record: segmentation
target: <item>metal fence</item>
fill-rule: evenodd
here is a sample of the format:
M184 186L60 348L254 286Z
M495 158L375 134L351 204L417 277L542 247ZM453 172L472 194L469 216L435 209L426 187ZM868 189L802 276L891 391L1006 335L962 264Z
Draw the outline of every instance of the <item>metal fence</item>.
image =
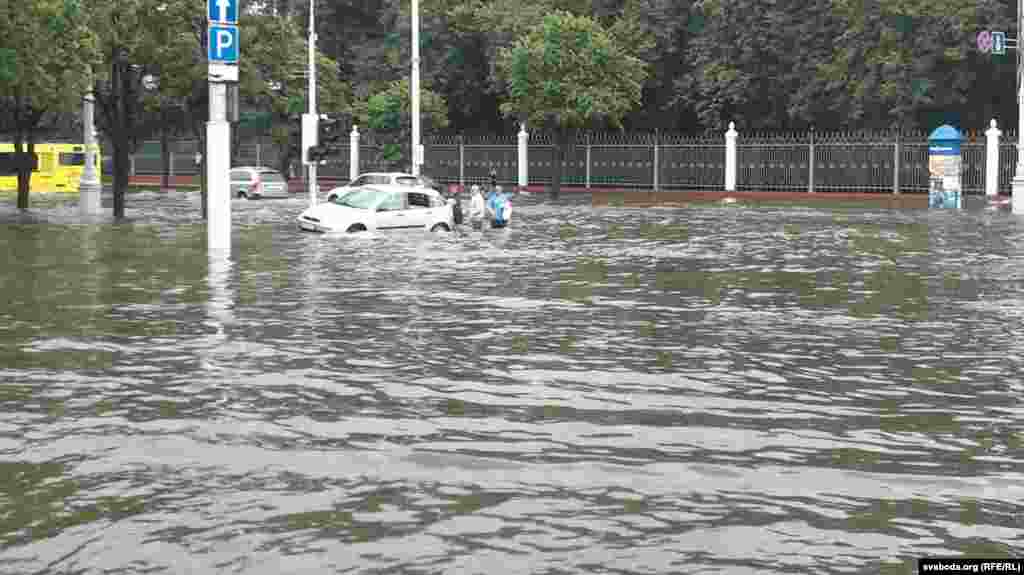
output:
M822 191L926 192L929 184L927 135L923 133L813 133L740 135L737 141L737 188L743 190ZM575 186L675 190L724 190L726 144L724 135L696 136L656 134L584 133L567 145L562 171L562 185ZM492 169L502 184L516 185L518 169L517 143L514 136L467 137L437 136L425 138L423 172L446 184L459 183L466 185L488 181ZM985 142L980 133L968 133L962 146L962 187L965 193L985 193ZM529 185L550 185L555 176L556 148L549 134L531 135L527 149ZM279 151L266 140L238 144L233 152L233 164L279 166ZM194 175L200 170L194 158L200 147L197 140L172 141L171 175ZM383 145L370 133L360 138L359 172L388 170L389 164L383 157ZM1000 144L999 191L1008 194L1016 163L1016 134L1004 133ZM350 172L349 144L331 145L329 157L319 169L320 178L348 179ZM162 174L159 142L147 142L133 158L133 174ZM296 158L289 175L302 175Z

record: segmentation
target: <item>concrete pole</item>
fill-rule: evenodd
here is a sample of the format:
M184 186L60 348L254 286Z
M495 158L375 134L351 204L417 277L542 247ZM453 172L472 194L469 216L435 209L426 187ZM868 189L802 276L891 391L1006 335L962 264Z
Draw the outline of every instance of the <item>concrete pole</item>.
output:
M725 190L731 192L736 190L737 170L737 140L738 132L736 131L734 122L730 122L728 130L725 135L726 145L725 172Z
M357 125L354 125L350 133L350 180L355 180L359 174L360 150L360 144L359 142L360 136Z
M229 187L230 157L230 125L227 120L227 83L211 81L209 83L209 120L206 126L207 163L206 180L208 199L207 244L208 250L221 250L230 251L231 243L231 200Z
M1024 30L1024 0L1018 0L1017 5L1018 30L1017 51L1017 91L1018 111L1017 158L1015 175L1012 181L1012 213L1017 214L1024 214L1024 139L1024 89L1024 75L1022 51L1024 47L1024 38L1022 34Z
M458 137L459 170L459 186L460 192L465 191L465 154L464 137L460 134Z
M98 149L94 121L94 95L90 92L83 97L83 146L85 154L84 161L84 167L79 184L79 191L80 199L79 204L81 213L85 215L95 215L101 212L101 195L102 187L96 165L96 158Z
M411 0L412 6L412 54L411 87L412 143L411 152L413 156L412 165L412 174L418 176L420 172L420 165L423 160L420 156L420 88L419 63L420 54L419 39L419 0Z
M308 119L303 124L303 130L311 130L312 132L309 136L311 145L316 145L318 141L318 118L316 102L317 96L316 65L315 57L316 53L316 43L317 37L315 29L315 0L310 0L308 43ZM314 207L317 203L317 162L307 162L308 176L307 181L308 187L309 205Z
M995 119L991 119L989 130L986 130L986 156L985 185L986 197L993 198L998 195L999 173L998 175L999 152L999 143L1001 132L997 127L997 123Z
M525 129L525 124L521 123L518 135L518 152L517 156L518 166L518 174L517 183L520 191L525 190L528 184L528 151L527 147L528 141L528 134Z
M816 157L814 135L815 135L815 127L811 125L809 133L809 145L808 156L809 160L808 167L808 193L815 193L815 180L814 182L815 174L814 172L815 168L815 159Z

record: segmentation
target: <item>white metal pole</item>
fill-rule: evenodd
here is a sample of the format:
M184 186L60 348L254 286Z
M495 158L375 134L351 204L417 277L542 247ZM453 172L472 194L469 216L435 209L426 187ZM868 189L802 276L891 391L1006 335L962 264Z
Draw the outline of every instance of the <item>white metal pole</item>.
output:
M521 123L518 135L517 174L517 183L519 191L525 191L528 184L528 134L525 129L525 124Z
M350 133L350 180L356 180L359 174L360 152L360 136L357 125L354 125Z
M420 55L419 38L419 0L411 0L412 4L412 59L411 82L412 148L412 174L418 176L420 172L419 164L423 161L420 155L420 94L419 59Z
M316 102L317 97L316 66L315 58L316 52L315 9L315 0L310 0L308 54L308 113L313 119L304 125L303 129L309 128L315 132L310 135L310 141L314 143L318 142L318 118ZM316 162L309 162L307 166L308 176L307 181L308 185L309 205L314 206L317 202L317 167Z
M90 92L83 97L83 146L85 154L84 159L84 167L79 184L79 197L80 210L83 214L92 215L100 213L101 207L101 186L96 167L96 155L98 148L96 144L94 120L94 95Z
M734 122L730 122L728 130L725 135L726 145L725 170L725 190L731 192L736 190L737 168L737 156L736 143L738 132L736 131Z
M227 84L223 82L209 81L209 120L206 125L207 167L206 177L208 200L207 242L209 250L230 250L231 234L231 201L229 188L230 156L230 125L227 121Z

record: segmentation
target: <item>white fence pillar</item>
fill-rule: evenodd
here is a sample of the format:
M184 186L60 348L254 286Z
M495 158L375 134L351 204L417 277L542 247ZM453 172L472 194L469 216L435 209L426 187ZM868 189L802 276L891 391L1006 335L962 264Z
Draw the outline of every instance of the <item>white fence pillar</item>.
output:
M809 145L808 156L809 160L808 165L808 193L815 193L815 167L816 157L814 136L815 134L813 125L811 126L809 134Z
M900 139L901 133L898 128L894 144L893 171L893 194L900 194L900 159L901 153L900 148L901 144Z
M350 180L355 180L359 174L360 149L359 144L360 136L357 125L354 125L350 133Z
M262 166L262 142L258 141L255 146L256 150L256 166Z
M460 134L458 137L459 170L459 188L461 192L465 190L465 149L463 136Z
M169 161L168 162L168 177L175 177L175 153L173 150L168 152Z
M986 130L986 156L985 179L985 190L986 196L991 197L998 195L999 175L999 147L1001 132L997 127L997 123L995 119L991 119L989 130Z
M527 150L528 134L525 129L525 124L521 123L520 130L518 134L518 186L520 190L525 189L528 184L528 168L527 164L528 158Z
M734 122L730 122L728 130L725 135L726 145L725 172L725 190L730 192L735 191L736 187L737 173L737 145L736 143L738 134L735 128Z

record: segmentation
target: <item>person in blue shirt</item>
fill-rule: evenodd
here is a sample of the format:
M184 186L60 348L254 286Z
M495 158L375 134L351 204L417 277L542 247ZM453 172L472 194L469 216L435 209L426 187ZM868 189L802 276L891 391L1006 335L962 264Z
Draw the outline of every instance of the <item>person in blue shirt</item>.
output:
M491 221L491 228L503 228L508 225L511 215L511 204L509 196L503 192L501 186L495 186L487 198L486 205L487 214Z

